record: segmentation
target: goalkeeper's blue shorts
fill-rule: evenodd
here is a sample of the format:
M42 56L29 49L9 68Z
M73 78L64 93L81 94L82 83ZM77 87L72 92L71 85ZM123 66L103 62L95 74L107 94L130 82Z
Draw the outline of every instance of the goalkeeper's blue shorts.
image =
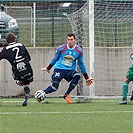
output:
M133 65L131 65L128 70L126 74L126 78L130 81L133 81Z
M73 70L69 70L59 69L54 69L53 73L52 74L52 81L58 81L59 82L63 79L64 79L68 82L70 82L73 78L74 75L80 75L77 71Z

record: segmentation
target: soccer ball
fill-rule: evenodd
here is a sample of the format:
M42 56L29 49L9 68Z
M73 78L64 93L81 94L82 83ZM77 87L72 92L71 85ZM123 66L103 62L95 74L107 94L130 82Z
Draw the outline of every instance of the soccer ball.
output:
M36 91L35 95L35 99L39 102L43 101L46 97L45 94L46 93L42 90L37 90L39 91Z

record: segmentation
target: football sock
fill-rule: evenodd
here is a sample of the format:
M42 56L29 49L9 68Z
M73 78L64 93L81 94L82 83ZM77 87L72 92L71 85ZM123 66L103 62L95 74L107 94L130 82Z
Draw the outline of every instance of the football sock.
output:
M75 87L77 85L80 78L80 75L76 75L76 77L75 75L71 82L67 91L65 94L69 94Z
M122 87L123 100L126 100L127 99L128 89L128 83L124 83Z
M29 94L30 92L30 88L27 86L25 86L24 89L25 94Z
M51 93L57 90L52 88L54 87L50 86L49 87L44 90L43 90L46 94Z

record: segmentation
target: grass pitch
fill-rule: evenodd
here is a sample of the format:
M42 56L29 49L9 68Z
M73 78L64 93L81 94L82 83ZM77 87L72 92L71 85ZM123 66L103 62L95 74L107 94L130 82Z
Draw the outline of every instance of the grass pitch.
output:
M94 99L87 102L87 101L83 103L77 103L74 98L73 100L73 104L67 104L63 98L46 98L44 102L38 103L35 99L31 98L29 99L29 103L27 107L22 107L21 105L23 101L23 99L19 98L8 98L4 99L0 99L0 133L133 133L133 105L130 101L127 105L118 105L118 103L122 100L120 99Z

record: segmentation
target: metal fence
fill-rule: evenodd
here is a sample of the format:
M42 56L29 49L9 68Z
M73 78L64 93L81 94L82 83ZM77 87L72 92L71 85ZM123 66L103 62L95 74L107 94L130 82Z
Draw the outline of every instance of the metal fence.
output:
M15 2L8 1L4 2L0 2L5 6L7 14L13 17L17 20L19 27L19 36L18 41L22 42L27 46L39 46L41 47L57 46L64 42L66 39L66 35L70 32L72 32L71 26L67 18L63 15L64 11L66 13L71 13L75 11L85 3L85 1L83 2L73 1L75 2L59 1L52 1L54 2L48 1L50 2L42 1L35 2L29 1L21 1Z
M18 21L19 29L19 37L18 41L22 42L27 46L35 46L44 47L57 46L63 43L65 43L66 39L66 35L70 32L72 32L72 28L70 23L66 16L63 14L67 13L70 14L75 12L86 3L87 0L71 0L67 1L63 0L41 0L37 1L29 0L23 0L19 1L11 0L3 1L0 2L4 5L5 5L7 14L11 15L13 17ZM123 45L126 41L130 46L130 42L127 42L128 40L133 38L131 34L132 30L133 21L131 20L133 17L133 5L131 0L118 0L111 2L113 0L105 0L105 2L100 0L94 0L94 6L95 28L95 46L99 46L99 41L101 46L115 46L119 47L119 42ZM120 20L121 18L125 18L122 22L122 24ZM126 32L123 31L126 30Z

